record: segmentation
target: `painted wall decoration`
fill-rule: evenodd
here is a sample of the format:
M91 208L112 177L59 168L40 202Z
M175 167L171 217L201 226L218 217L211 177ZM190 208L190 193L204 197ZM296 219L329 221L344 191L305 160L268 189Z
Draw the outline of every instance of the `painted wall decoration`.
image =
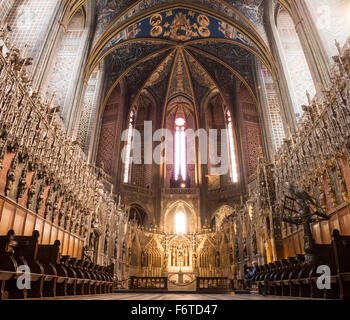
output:
M0 21L3 22L7 17L15 1L16 0L0 0Z
M257 24L261 24L263 19L263 7L264 1L262 0L225 0L225 1L244 14L245 17L249 19L252 23Z
M55 11L58 2L55 0L28 0L26 1L15 1L6 19L6 23L10 25L12 29L10 36L11 39L18 49L23 50L26 44L30 43L27 53L27 55L34 58L34 66L38 63L38 57L44 43L46 34L50 25L50 21Z
M217 57L222 61L228 64L234 69L239 72L242 77L247 81L252 88L254 87L254 79L251 70L253 56L254 55L247 50L238 46L227 43L220 43L215 40L209 40L200 43L192 44L191 47L194 47L210 54Z
M140 1L132 0L106 0L100 2L98 11L99 13L98 23L99 29L94 40L96 41L103 30L109 26L114 28L119 25L127 19L147 9L163 4L172 2L168 0L144 0ZM267 41L265 30L263 24L263 0L229 0L223 1L201 0L191 0L192 3L210 8L224 15L232 18L242 24L248 30L252 29L249 26L232 8L239 10L248 21L253 24L262 37ZM116 21L112 23L117 16L116 12L120 13L129 7L127 12Z
M105 27L122 12L134 4L138 0L104 0L102 1L97 1L98 19L99 24L101 24Z
M254 47L250 39L233 27L224 22L217 19L201 13L185 9L177 9L175 10L168 10L154 14L131 26L114 37L104 49L106 51L117 44L127 40L139 38L158 38L180 42L184 42L197 39L206 38L225 38L235 40L249 46Z

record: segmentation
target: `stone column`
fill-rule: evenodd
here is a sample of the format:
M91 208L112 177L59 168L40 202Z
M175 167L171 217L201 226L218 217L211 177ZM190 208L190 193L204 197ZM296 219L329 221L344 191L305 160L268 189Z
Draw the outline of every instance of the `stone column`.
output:
M265 13L264 18L265 26L272 53L275 58L276 65L278 72L277 79L275 79L277 82L278 93L281 101L281 113L283 122L285 128L289 128L292 134L296 132L296 119L294 110L294 106L297 104L294 98L291 94L292 91L293 93L291 81L288 70L286 61L276 25L274 10L274 5L272 0L266 0L265 3Z
M267 162L271 162L273 155L273 150L272 143L273 145L274 136L272 131L272 127L269 120L270 112L266 94L265 86L262 79L257 61L255 61L254 75L256 83L258 84L257 97L258 103L257 105L261 130L262 133L263 147L264 148Z
M305 0L296 0L291 2L291 7L295 24L295 28L300 40L307 61L316 87L316 92L320 89L329 87L331 82L330 75L330 61L328 58L327 53L323 45L315 24L310 13L309 9Z
M87 26L85 30L81 40L83 44L81 47L77 57L77 62L76 62L74 71L75 75L70 85L66 100L66 103L64 107L63 114L68 130L70 135L74 134L74 130L79 126L79 121L80 109L83 102L86 86L84 82L83 76L84 70L84 66L88 58L90 48L94 37L95 27L95 3L92 1L87 1L87 7L88 15L86 21Z
M99 75L100 79L99 79L97 84L98 88L91 106L92 110L91 117L89 120L89 131L92 130L88 134L87 140L89 141L89 149L86 149L87 154L89 163L96 163L97 156L99 144L100 133L102 125L102 121L104 109L102 103L104 94L106 90L106 72L104 64ZM78 121L74 126L79 128L80 120L80 116ZM82 96L80 106L83 106L84 96Z
M56 40L61 31L60 22L63 18L65 14L64 7L65 9L65 1L58 1L53 14L48 24L46 32L44 37L45 39L39 54L36 65L34 65L32 70L33 76L33 88L36 92L39 90L41 83L45 74L45 71L50 60L52 54L56 46Z

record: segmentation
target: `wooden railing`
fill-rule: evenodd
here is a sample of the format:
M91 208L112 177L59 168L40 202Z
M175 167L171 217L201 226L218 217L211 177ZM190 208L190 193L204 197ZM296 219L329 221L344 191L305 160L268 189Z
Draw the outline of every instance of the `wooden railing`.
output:
M167 291L168 289L167 281L168 281L167 277L137 277L131 276L130 279L130 290L156 290Z
M163 188L162 191L163 195L199 195L199 189L197 188Z
M197 292L223 292L232 291L232 280L222 277L198 277L197 280Z
M136 186L128 184L123 184L122 189L122 191L127 192L132 192L139 193L152 196L153 192L152 189L144 188L145 187Z

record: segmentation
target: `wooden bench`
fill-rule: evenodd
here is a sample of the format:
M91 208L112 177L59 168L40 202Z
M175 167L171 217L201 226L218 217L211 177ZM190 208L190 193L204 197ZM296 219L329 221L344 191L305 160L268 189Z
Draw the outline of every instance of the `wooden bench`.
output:
M283 296L283 276L288 268L289 266L289 264L287 260L285 258L277 263L276 270L273 280L274 286L274 295L279 296Z
M38 245L39 231L34 231L32 236L16 236L13 230L10 230L6 236L0 236L0 299L14 298L18 299L50 297L83 294L91 294L110 293L113 291L114 277L114 263L107 267L99 266L94 264L90 261L78 260L69 256L60 257L60 241L56 240L53 245ZM17 286L17 279L24 274L18 270L18 266L26 266L29 272L30 281L30 289L19 289Z
M70 258L69 260L69 264L70 266L74 271L76 275L75 295L83 295L84 293L84 279L85 275L82 269L79 267L80 263L79 264L77 258Z
M113 292L114 280L114 263L112 263L107 267L105 268L105 272L108 278L107 287L108 293L112 293Z
M46 297L52 297L56 296L57 275L57 271L56 267L59 257L60 243L57 239L53 245L38 245L38 259L42 265L44 269L44 273L43 296Z
M0 300L7 299L9 298L9 294L7 282L13 278L17 275L17 263L14 257L14 248L15 244L14 239L14 233L11 229L6 236L0 236Z
M68 279L67 282L67 295L76 295L77 275L77 274L74 268L73 267L70 257L71 256L66 255L61 257L61 264L63 264L67 272Z
M256 278L255 282L258 288L258 292L259 294L263 294L263 287L264 289L266 285L265 282L265 278L270 270L269 271L269 266L266 264L262 266L260 266L260 271Z
M300 254L295 257L296 262L293 267L288 277L289 295L289 296L294 297L299 297L299 275L303 267L305 260L305 256Z
M288 257L285 261L286 265L281 277L280 282L281 280L281 295L284 296L291 296L292 294L291 286L290 277L294 270L297 269L298 264L298 260L296 258L292 257Z
M10 282L9 285L11 286L10 291L10 298L26 298L27 296L31 298L39 298L43 297L44 269L37 256L38 252L38 241L40 236L39 232L35 230L31 236L15 236L14 239L15 244L14 255L18 266L25 266L29 267L30 273L30 284L31 288L29 290L25 289L17 289L17 280L20 275L15 276Z
M277 261L257 268L257 273L253 280L259 288L259 293L267 293L268 295L283 296L335 299L339 297L342 299L349 297L350 289L350 237L340 236L338 231L334 231L332 244L328 245L315 245L314 250L315 260L312 265L305 263L305 255L298 255L295 258L291 257L286 260ZM331 289L319 289L317 282L321 274L317 273L318 267L323 265L328 266L331 272Z
M338 288L338 283L336 273L337 275L336 265L336 261L334 253L333 245L315 245L315 254L317 258L315 265L311 268L309 273L310 283L310 298L337 298ZM317 282L321 274L317 273L318 267L323 265L329 267L331 271L331 289L327 290L328 289L321 289L323 290L318 289Z
M334 230L333 233L333 240L332 240L336 265L338 284L339 282L339 299L350 300L350 236L341 236L338 230Z

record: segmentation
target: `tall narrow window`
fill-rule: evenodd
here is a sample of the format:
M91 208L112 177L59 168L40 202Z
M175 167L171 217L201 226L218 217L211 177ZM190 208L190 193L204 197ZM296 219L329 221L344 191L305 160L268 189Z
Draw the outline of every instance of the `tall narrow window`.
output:
M230 159L230 163L231 177L233 182L236 183L238 182L238 176L236 160L235 148L234 144L233 129L232 117L230 111L227 109L225 114L228 133L229 154Z
M185 233L186 225L186 221L185 214L181 211L179 211L176 215L175 221L176 229L176 234L183 234Z
M135 118L135 113L133 110L130 115L128 129L127 144L126 151L125 166L124 173L124 177L123 181L124 183L128 183L129 181L129 177L131 162L132 158L131 154L132 144L133 133L133 129Z
M185 119L181 117L177 117L175 121L175 179L176 181L180 180L182 181L186 181L187 177L186 166L186 146L185 127L185 123L186 125Z

